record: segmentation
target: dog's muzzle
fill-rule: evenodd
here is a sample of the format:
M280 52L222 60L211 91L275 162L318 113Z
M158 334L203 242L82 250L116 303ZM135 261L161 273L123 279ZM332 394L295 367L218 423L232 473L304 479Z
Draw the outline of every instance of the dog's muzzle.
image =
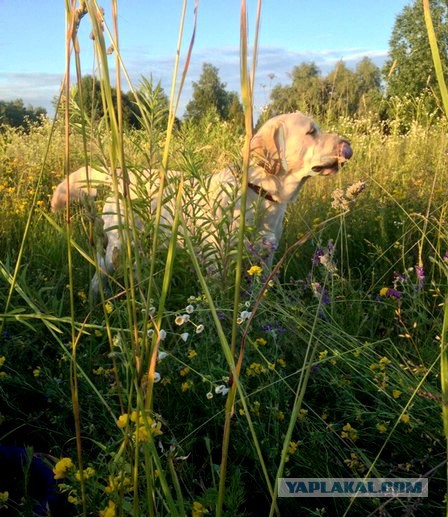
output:
M353 153L353 151L351 147L349 142L345 140L341 140L338 145L338 157L342 162L348 160L352 157Z

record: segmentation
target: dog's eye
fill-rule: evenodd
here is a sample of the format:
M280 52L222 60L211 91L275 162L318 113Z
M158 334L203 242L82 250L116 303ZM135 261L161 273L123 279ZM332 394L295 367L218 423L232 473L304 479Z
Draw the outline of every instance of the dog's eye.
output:
M310 128L306 133L306 135L314 135L316 133L316 129L314 126Z

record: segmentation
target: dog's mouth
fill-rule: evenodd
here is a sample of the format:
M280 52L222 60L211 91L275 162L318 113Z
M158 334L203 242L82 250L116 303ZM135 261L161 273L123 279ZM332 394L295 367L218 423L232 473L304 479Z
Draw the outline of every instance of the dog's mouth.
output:
M349 142L345 140L339 140L337 151L337 155L329 157L320 164L314 166L310 169L315 173L324 176L337 173L340 167L344 166L347 161L351 159L353 152Z

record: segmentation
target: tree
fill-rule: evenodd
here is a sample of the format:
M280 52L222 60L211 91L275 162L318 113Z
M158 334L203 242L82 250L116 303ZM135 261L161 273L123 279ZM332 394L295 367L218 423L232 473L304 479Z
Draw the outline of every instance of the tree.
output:
M40 107L35 108L29 105L26 108L22 99L17 99L13 101L0 101L0 123L14 127L25 127L30 123L35 123L40 121L42 116L46 116L46 111L44 108Z
M341 59L335 66L333 70L325 77L325 82L327 86L328 110L337 116L342 115L347 116L352 115L357 111L358 105L358 91L357 78L355 72L351 71Z
M219 69L208 63L203 63L202 72L198 82L193 82L193 93L192 98L186 107L185 116L186 119L197 120L203 117L209 110L214 109L222 120L227 120L229 116L229 112L230 102L235 100L233 93L231 97L225 88L226 84L221 82L218 74Z
M322 113L325 102L325 86L319 69L314 62L305 62L293 68L291 75L293 84L285 86L279 84L274 87L271 93L271 102L269 106L267 116L269 117L283 113L298 111L318 115Z
M416 97L429 89L438 94L438 89L424 18L422 0L414 0L413 4L405 6L400 14L396 18L389 44L389 57L384 66L383 73L387 83L386 95L402 97L408 95ZM430 5L431 13L445 74L448 69L448 5L440 0L431 0Z

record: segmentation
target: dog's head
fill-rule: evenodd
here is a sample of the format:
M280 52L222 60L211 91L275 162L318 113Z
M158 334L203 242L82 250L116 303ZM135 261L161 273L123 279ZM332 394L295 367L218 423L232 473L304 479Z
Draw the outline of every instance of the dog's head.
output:
M299 172L303 178L317 175L328 175L336 173L345 162L350 159L353 153L349 142L335 134L326 133L320 130L315 121L299 112L277 116L267 121L254 136L251 142L251 152L257 164L265 169L269 174L278 175Z

